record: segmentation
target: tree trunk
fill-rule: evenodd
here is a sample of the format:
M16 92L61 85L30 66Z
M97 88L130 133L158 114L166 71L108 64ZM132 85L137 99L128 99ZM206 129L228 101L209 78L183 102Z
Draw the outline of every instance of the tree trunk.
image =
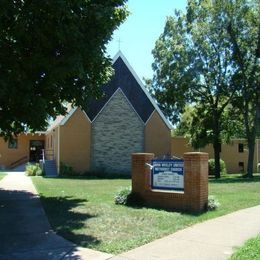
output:
M214 145L213 143L214 151L215 167L214 171L215 175L215 178L219 178L221 177L220 174L220 149L221 145L219 141L219 138L218 140L214 140Z
M220 132L219 117L217 112L214 113L213 131L213 145L214 151L215 167L214 171L215 175L215 178L220 178L220 157L221 147L220 136Z
M247 173L247 177L252 178L253 178L253 172L254 158L255 142L255 138L250 138L250 140L248 140L248 156Z
M254 107L251 112L252 113L248 112L250 111L248 101L245 106L244 115L245 125L246 129L246 133L248 148L248 153L247 172L247 177L252 178L253 178L253 171L254 159L255 143L256 135L257 115L257 107ZM254 114L253 115L253 119L250 120L250 114Z

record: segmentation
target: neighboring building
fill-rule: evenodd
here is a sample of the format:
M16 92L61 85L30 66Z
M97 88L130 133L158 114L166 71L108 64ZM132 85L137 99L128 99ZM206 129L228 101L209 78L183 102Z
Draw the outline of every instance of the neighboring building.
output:
M225 161L228 173L234 173L245 172L247 168L248 151L245 139L233 139L230 144L222 144L221 151L220 155L221 159ZM171 147L172 154L173 156L182 157L185 152L191 152L196 151L189 144L189 139L184 137L172 137ZM257 166L260 161L260 139L257 139L255 147L254 168L254 172L259 172L260 168ZM205 147L206 148L199 149L199 151L208 153L210 158L214 158L214 150L211 144Z
M24 133L19 135L12 140L14 141L6 141L2 138L0 138L0 170L3 170L7 168L14 168L17 166L26 162L33 162L37 161L42 158L42 149L44 149L45 133L38 133L32 134L28 133Z
M135 73L120 51L114 59L113 66L115 73L110 82L103 86L104 98L99 100L90 102L84 109L76 108L71 108L69 112L66 116L59 116L51 125L46 132L40 139L45 141L45 160L55 160L58 171L62 163L72 167L75 171L83 173L89 171L115 173L130 173L131 169L131 154L139 152L151 152L158 156L170 155L171 149L171 126L164 116ZM0 165L10 166L12 162L17 160L23 157L23 161L30 159L29 144L32 139L28 135L26 141L18 145L18 149L21 148L23 152L17 156L8 158L8 164L0 158ZM6 154L6 150L1 153ZM41 155L41 151L37 154Z

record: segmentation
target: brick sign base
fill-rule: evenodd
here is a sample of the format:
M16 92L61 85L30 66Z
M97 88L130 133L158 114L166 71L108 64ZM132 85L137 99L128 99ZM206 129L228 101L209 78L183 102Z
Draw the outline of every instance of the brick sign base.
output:
M208 198L208 153L192 152L190 153L185 153L183 158L184 160L184 192L158 191L159 190L154 191L151 189L150 172L150 167L145 164L150 163L153 158L154 160L154 154L150 153L138 153L132 154L132 191L140 196L144 201L145 205L153 207L157 207L166 209L179 211L200 212L206 209Z

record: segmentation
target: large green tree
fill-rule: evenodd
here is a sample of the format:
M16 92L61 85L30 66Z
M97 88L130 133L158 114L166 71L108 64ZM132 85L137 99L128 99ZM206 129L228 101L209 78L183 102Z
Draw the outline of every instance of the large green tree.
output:
M238 15L235 10L238 2L243 4L244 8L248 10L255 8L254 1L230 0L226 1L222 0L190 0L188 3L187 14L182 14L176 11L175 16L168 18L163 33L157 41L153 51L154 59L153 68L155 73L150 85L151 89L161 106L173 120L179 120L178 116L183 110L184 105L188 103L196 104L196 108L194 118L195 119L191 133L196 141L197 146L202 146L212 142L214 148L215 164L215 176L220 178L220 163L221 139L225 127L224 112L241 90L242 86L238 82L241 69L236 59L234 41L231 36L230 22L231 9L234 20L249 19L246 15ZM254 31L259 29L256 24L251 23L247 23ZM240 23L232 24L238 32ZM247 50L250 52L254 48ZM254 33L251 39L255 37Z
M200 131L200 135L201 141L196 144L205 145L210 142L213 142L215 161L215 177L220 178L220 172L221 133L222 129L221 120L223 112L226 107L232 99L237 88L232 82L233 72L230 68L232 64L232 54L230 50L225 27L225 22L222 11L222 1L198 1L192 0L188 2L187 15L176 12L175 17L168 17L163 34L159 38L153 51L154 59L153 68L155 73L152 82L151 87L158 101L161 105L163 109L176 117L176 107L180 113L186 103L192 102L197 104L197 113L196 117L200 119L201 124L196 124L199 128L204 127L204 131ZM204 134L211 132L211 138ZM199 130L194 133L198 134Z
M63 0L59 1L49 0L40 1L32 0L0 0L0 134L7 137L29 129L34 130L40 130L46 126L48 117L65 113L66 109L64 104L68 102L78 106L85 104L91 97L100 97L102 94L99 87L108 81L112 74L111 61L106 54L106 45L111 38L113 31L124 21L128 14L125 4L126 0Z
M233 105L238 108L243 116L245 129L245 134L248 145L248 156L247 173L248 177L253 177L253 170L255 142L257 131L259 131L260 123L258 114L260 106L260 1L255 1L237 0L226 3L227 7L227 26L226 26L230 39L234 61L236 66L236 73L234 79L236 85L240 86L239 90L236 94L235 99L233 99Z

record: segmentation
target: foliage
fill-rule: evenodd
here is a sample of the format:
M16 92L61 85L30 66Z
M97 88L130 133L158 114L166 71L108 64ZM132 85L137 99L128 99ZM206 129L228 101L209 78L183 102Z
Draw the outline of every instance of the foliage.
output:
M33 164L28 163L26 166L25 173L28 176L39 176L43 175L43 171L42 168L41 168L39 163Z
M258 236L249 240L240 248L231 256L230 260L245 259L255 260L259 260L260 252L260 235L258 235Z
M59 175L62 176L74 176L78 174L74 171L73 167L66 164L62 162L60 164L60 168Z
M180 116L180 118L179 122L174 130L174 136L181 136L190 137L190 131L192 124L194 112L194 106L188 105L187 104L184 108L183 112Z
M106 56L106 45L111 38L113 32L125 19L128 14L125 5L126 0L108 0L104 1L92 0L73 0L55 1L51 0L39 1L25 1L21 0L13 1L2 0L0 4L0 69L1 73L0 82L0 133L6 137L28 130L40 130L46 127L48 117L66 113L66 101L75 106L85 106L89 99L101 97L100 86L108 81L112 74L111 59Z
M213 139L213 135L208 124L211 122L205 122L208 120L207 116L204 120L200 117L200 114L198 105L186 105L183 112L180 117L180 120L176 127L174 131L174 136L184 136L189 138L191 145L195 148L202 148L209 143L212 143ZM245 130L241 116L241 113L231 105L228 105L224 110L221 117L222 125L221 138L221 142L226 143L230 143L232 138L245 138Z
M257 128L259 129L260 118L257 118L257 110L259 113L260 105L260 73L259 75L260 69L260 19L259 15L260 9L260 2L258 1L237 0L233 3L228 5L227 13L228 17L227 24L227 29L231 45L234 61L236 66L235 70L235 74L233 78L234 84L238 85L240 90L235 93L235 97L232 101L233 106L238 109L243 118L249 153L247 167L247 175L252 178L253 174L253 168L255 140L257 133Z
M208 166L209 170L208 168L209 175L214 175L215 164L215 160L213 159L209 159L208 162ZM227 172L225 163L221 158L220 161L220 171L221 175L226 174Z
M237 83L237 79L241 72L236 60L234 46L229 27L230 21L242 21L246 23L244 33L259 31L259 27L254 23L249 21L251 16L248 16L246 11L236 13L236 8L241 4L243 10L249 10L253 9L252 13L256 13L256 1L249 1L244 0L228 1L220 0L216 1L200 0L188 0L187 15L176 11L175 16L167 18L166 24L163 32L157 41L153 51L154 61L153 65L154 75L153 79L146 82L150 91L156 98L160 106L175 123L180 120L180 116L187 104L194 104L192 120L189 122L191 127L189 128L193 146L197 148L202 147L209 143L213 143L216 164L215 173L216 177L220 177L220 167L219 163L220 155L221 139L223 135L228 139L231 135L229 131L233 131L226 122L225 115L225 110L231 109L230 104L234 100L236 95L241 92L242 85ZM251 33L250 38L255 43L258 39L258 33ZM236 32L241 32L240 27L233 23ZM251 55L255 50L254 46L253 48L247 48ZM255 88L260 84L254 84Z
M218 200L213 196L212 195L208 197L208 201L207 208L209 211L216 210L218 207L219 209L220 204Z
M135 193L132 192L131 187L126 187L122 188L116 193L115 198L115 204L125 205L134 206L141 206L143 205L143 201L139 194Z
M41 197L41 201L43 205L53 230L79 246L82 246L100 251L116 254L132 249L197 223L233 212L241 209L258 205L260 200L260 175L256 174L253 179L243 179L240 174L224 175L221 179L217 179L209 177L209 195L213 195L218 198L221 205L217 210L204 212L200 215L196 214L195 215L143 207L128 207L115 205L114 200L115 192L122 187L129 187L131 184L131 180L115 179L110 180L104 179L65 178L57 178L53 179L43 178L33 178L32 180L38 191Z
M123 188L122 188L116 193L115 198L115 204L117 204L126 205L128 201L128 198L131 193L131 187L125 187Z

